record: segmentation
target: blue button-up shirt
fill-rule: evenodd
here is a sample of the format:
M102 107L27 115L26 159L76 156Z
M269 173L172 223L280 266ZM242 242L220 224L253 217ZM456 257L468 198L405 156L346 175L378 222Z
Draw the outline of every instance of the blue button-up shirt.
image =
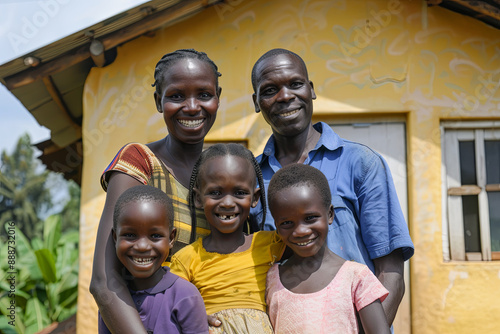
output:
M387 255L396 249L402 248L404 260L410 259L414 252L414 247L397 196L389 168L385 160L377 153L364 145L340 138L326 123L321 122L314 125L315 129L322 134L314 149L310 151L304 163L312 166L322 171L327 177L330 187L335 214L334 221L330 226L327 242L329 248L344 259L366 264L374 272L373 259ZM271 136L264 149L264 153L256 158L262 170L267 195L268 186L271 178L281 167L275 155L275 136ZM262 218L262 208L260 204L250 212L252 224L259 224ZM264 226L264 230L276 230L275 224L269 211Z

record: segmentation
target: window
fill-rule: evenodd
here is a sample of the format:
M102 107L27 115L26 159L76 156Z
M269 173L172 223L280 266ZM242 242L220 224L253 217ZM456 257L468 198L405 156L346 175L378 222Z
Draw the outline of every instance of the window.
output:
M442 124L444 138L442 142L443 148L443 172L445 205L446 211L444 215L445 223L443 229L448 238L443 238L445 259L475 261L500 260L500 122L448 122Z

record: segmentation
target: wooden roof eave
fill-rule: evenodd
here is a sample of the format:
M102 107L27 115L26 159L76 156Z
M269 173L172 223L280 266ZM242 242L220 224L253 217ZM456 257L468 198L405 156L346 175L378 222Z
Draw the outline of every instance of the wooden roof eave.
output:
M220 1L218 0L189 0L182 1L165 10L151 14L144 19L122 29L112 32L105 36L99 37L100 42L104 45L104 50L108 50L159 28L171 25L196 13ZM75 49L48 62L43 63L38 66L4 78L5 86L10 90L26 85L60 71L84 60L91 57L90 48L91 39L88 43Z
M90 45L95 38L104 45L104 51L112 50L117 46L166 26L172 25L221 1L219 0L152 0L136 8L99 23L80 32L60 40L29 54L37 60L36 66L27 68L29 64L25 61L28 54L0 66L0 80L27 108L40 123L51 130L50 145L41 145L42 155L38 158L51 170L62 172L67 179L72 179L79 183L81 175L81 167L83 157L68 167L66 162L68 151L82 153L81 103L84 80L93 65ZM72 78L76 70L79 74L71 92L61 82L61 78L69 80L68 75ZM139 10L143 18L128 25L118 20L129 22L133 19L124 17L126 15L138 15ZM79 105L78 110L74 110L75 105ZM33 89L38 90L34 97ZM110 26L121 28L113 30ZM79 91L75 95L75 89ZM92 34L87 32L93 30Z

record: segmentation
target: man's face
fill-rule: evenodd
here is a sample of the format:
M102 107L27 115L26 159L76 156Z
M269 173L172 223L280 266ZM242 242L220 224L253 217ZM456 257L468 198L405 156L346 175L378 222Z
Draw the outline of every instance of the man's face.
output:
M313 105L312 100L316 98L312 83L308 78L306 69L298 58L292 55L286 54L279 54L281 55L272 56L261 61L256 68L256 91L253 96L256 112L262 111L263 116L272 129L275 135L287 136L295 136L301 133L307 129L311 122L313 110Z

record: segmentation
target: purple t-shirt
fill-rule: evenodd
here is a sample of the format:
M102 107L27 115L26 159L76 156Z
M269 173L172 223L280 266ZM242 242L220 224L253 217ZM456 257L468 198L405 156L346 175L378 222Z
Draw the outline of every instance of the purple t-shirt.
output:
M174 333L193 334L208 333L208 324L206 311L203 300L199 292L195 286L189 282L172 273L165 267L166 271L161 281L155 286L149 289L138 291L130 290L134 302L144 326L149 333ZM110 333L99 313L99 334L110 334Z

